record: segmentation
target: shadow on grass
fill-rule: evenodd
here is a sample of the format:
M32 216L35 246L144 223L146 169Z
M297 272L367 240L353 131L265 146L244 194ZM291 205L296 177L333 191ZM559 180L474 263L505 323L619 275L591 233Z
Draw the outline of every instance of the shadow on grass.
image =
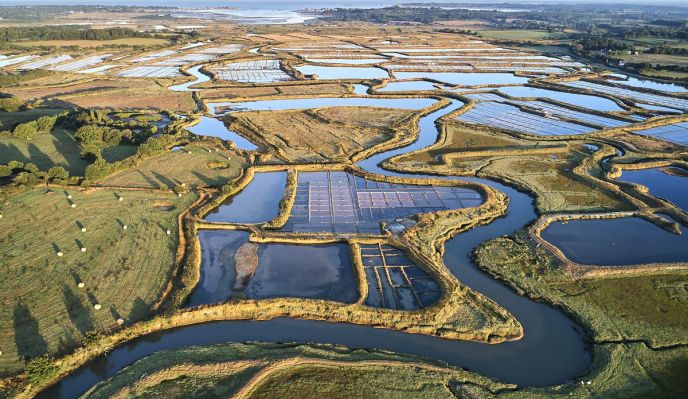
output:
M141 320L145 318L150 314L151 310L151 306L143 301L140 297L136 297L133 303L127 319L132 321Z
M78 331L85 334L93 330L94 326L92 315L89 308L85 305L80 297L67 285L63 285L62 291L66 308L70 319Z
M206 185L212 187L217 187L221 186L226 183L228 179L224 177L218 177L212 178L214 177L207 176L193 170L192 174Z
M26 360L41 356L48 352L48 345L40 333L38 320L32 315L28 306L20 302L16 302L13 311L13 320L15 341L17 348L18 354Z

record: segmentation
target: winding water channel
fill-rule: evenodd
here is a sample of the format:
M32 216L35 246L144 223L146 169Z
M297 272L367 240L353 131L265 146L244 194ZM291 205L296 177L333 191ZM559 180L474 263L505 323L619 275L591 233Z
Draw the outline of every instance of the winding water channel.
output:
M160 350L219 343L253 341L339 344L354 348L374 348L412 355L443 362L522 386L546 386L565 382L584 373L591 362L591 353L584 339L584 332L565 314L551 306L517 295L509 288L478 269L470 258L474 248L483 241L511 233L535 219L536 215L531 197L512 188L489 180L470 178L446 177L480 182L495 188L508 195L510 199L507 215L487 225L475 228L454 237L445 244L444 262L461 282L490 298L508 310L523 326L525 333L523 339L495 345L446 339L430 336L350 324L280 318L267 321L229 321L213 322L177 328L148 335L126 343L114 349L106 356L99 357L38 396L44 398L69 398L78 397L96 383L113 375L123 368L144 357ZM463 106L460 101L455 102L420 119L420 138L409 146L381 153L358 163L359 167L371 173L387 175L399 175L380 168L379 163L387 158L431 145L437 138L435 120Z

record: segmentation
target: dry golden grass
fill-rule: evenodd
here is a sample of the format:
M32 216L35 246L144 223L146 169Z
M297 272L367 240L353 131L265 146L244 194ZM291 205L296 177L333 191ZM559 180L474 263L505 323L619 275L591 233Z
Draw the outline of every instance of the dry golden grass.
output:
M346 162L360 152L398 136L408 136L413 128L409 122L415 111L383 108L361 107L332 107L313 110L263 111L255 112L235 113L230 128L238 131L257 143L261 143L270 148L283 160L294 162Z
M265 86L217 87L220 82L213 82L199 85L194 87L206 87L200 94L205 99L234 98L247 98L267 96L282 95L342 95L350 93L348 85L344 84L335 84L331 83L315 84L285 85Z
M85 78L79 74L55 74L44 78L34 80L22 85L4 89L2 90L23 99L35 98L57 100L87 108L162 109L183 112L192 112L197 108L190 92L172 92L166 88L171 82L166 80L108 78Z

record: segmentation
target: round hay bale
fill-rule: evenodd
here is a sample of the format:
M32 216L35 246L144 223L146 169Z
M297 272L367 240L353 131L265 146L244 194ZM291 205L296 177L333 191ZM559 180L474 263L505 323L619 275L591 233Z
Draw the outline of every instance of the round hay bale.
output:
M80 249L82 253L86 252L86 247L81 247Z
M0 219L2 219L3 215L1 213L0 215Z
M117 321L116 321L118 325L123 325L124 323L124 319L122 318L118 318Z
M100 310L102 306L100 304L96 303L94 306L95 311L96 310Z
M66 196L68 197L66 198L71 200L72 198L72 196L73 195L69 194Z
M73 204L70 204L71 209L72 208L76 208L77 205L75 203L71 203Z
M178 197L182 197L182 193L178 193L178 195L177 193Z
M81 230L81 232L86 232L86 227L82 227Z
M77 288L83 288L85 287L85 283L83 282L79 282L77 286L79 287Z
M128 226L126 225L124 225L122 226L123 230L127 230Z
M169 229L167 229L166 232L167 235L170 235L171 234L171 230Z
M123 201L123 197L121 196L119 196L118 199L118 201Z
M62 257L64 255L62 251L59 251L56 253L58 257Z

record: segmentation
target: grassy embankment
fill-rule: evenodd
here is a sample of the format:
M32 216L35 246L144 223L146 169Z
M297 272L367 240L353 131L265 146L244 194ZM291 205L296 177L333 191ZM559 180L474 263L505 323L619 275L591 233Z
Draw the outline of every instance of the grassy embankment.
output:
M288 84L284 82L274 85L255 84L250 86L244 85L238 85L232 82L212 81L199 84L193 87L204 89L199 94L205 100L214 100L220 98L240 98L261 97L279 95L285 96L316 95L326 95L338 96L350 94L349 85L340 83L330 83L296 82L293 84Z
M328 345L226 344L160 352L138 362L91 389L85 398L93 399L109 397L170 395L174 396L260 398L266 397L305 398L315 395L331 398L369 397L382 398L415 398L421 395L427 398L452 398L451 389L458 384L478 384L496 389L510 387L463 371L417 360L413 358L389 353L349 349Z

